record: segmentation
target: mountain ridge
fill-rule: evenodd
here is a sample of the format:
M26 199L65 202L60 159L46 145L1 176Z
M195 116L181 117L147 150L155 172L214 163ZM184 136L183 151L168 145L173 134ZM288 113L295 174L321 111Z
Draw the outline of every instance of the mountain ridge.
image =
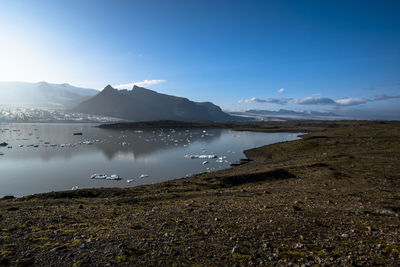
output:
M195 102L183 97L174 96L160 93L143 87L135 86L130 90L125 89L121 90L115 89L111 85L107 85L101 92L76 106L71 111L89 114L115 117L127 120L134 121L168 120L191 121L231 121L239 119L222 111L220 107L210 102Z
M2 96L0 99L0 104L8 106L29 107L64 108L70 108L82 101L98 93L99 91L92 89L84 88L73 86L67 83L59 84L50 83L43 81L34 83L9 81L11 82L0 82L0 89L2 92Z

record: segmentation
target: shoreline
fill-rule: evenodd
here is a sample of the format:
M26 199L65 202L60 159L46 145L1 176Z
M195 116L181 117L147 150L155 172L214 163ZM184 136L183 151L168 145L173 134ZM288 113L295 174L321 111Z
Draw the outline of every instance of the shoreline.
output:
M298 140L273 144L243 151L248 158L253 159L251 163L223 170L160 183L129 188L106 188L53 192L0 201L0 264L29 263L39 265L47 264L110 265L170 265L174 263L214 265L223 262L229 265L250 265L325 264L394 265L399 261L400 241L400 175L400 122L300 122L283 123L281 129L295 127L310 130ZM256 131L272 129L276 124L271 125L266 122L255 127Z

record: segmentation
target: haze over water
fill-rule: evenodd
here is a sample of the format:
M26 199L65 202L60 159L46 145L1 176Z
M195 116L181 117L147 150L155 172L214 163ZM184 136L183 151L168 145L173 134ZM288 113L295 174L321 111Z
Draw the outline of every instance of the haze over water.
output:
M230 163L244 157L243 150L267 144L283 141L296 139L298 134L288 133L268 133L240 132L218 129L175 130L169 129L143 132L131 130L123 131L97 128L95 124L0 124L0 142L7 142L12 148L0 147L0 153L5 154L0 156L0 196L9 195L20 196L49 191L70 190L74 187L82 188L105 187L127 187L155 183L198 173L228 168ZM123 180L117 181L89 179L93 173L119 174ZM207 159L208 163L203 165L204 159L190 159L184 155L200 155L202 154L214 154L220 157L227 157L221 162L215 162L219 159ZM82 132L84 135L73 135L74 132ZM150 175L144 178L138 178L143 174ZM127 179L134 179L130 184Z

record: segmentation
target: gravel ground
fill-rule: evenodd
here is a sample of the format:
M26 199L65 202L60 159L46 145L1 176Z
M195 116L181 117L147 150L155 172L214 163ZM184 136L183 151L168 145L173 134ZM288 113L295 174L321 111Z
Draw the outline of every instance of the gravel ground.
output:
M190 265L226 265L231 266L254 265L332 266L343 265L374 265L399 266L400 260L400 122L330 122L311 129L305 124L310 122L290 122L284 127L313 131L299 140L280 143L246 151L246 155L254 161L247 164L214 173L208 173L158 184L126 189L92 189L42 194L15 199L0 199L0 266L14 265L25 266L51 266ZM257 125L256 130L270 129L269 124Z

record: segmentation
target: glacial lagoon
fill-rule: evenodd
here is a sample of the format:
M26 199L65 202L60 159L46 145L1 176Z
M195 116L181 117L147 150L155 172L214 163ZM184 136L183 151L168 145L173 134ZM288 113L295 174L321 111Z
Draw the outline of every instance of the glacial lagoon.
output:
M6 146L0 146L0 197L7 195L21 196L45 192L100 187L129 187L147 184L151 184L188 176L204 172L209 172L229 168L231 163L235 162L244 157L243 150L273 143L298 139L298 133L265 133L237 131L226 129L162 129L142 131L138 130L119 130L97 128L97 124L25 123L14 124L0 124L0 143L7 142ZM96 173L109 175L118 174L122 180L90 179L91 175ZM200 155L214 155L204 160ZM75 136L74 133L83 133Z

